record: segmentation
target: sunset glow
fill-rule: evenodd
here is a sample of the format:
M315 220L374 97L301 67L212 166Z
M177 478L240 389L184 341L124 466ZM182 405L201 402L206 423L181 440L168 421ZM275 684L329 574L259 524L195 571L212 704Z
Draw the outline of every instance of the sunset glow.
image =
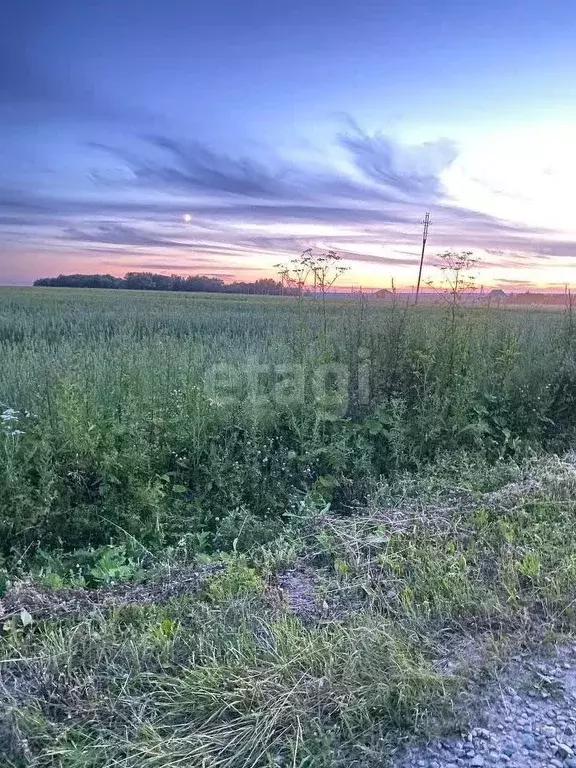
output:
M11 6L1 32L5 62L1 69L0 136L5 153L0 190L0 283L27 283L43 275L78 272L122 274L129 270L216 275L228 280L274 276L276 264L308 248L336 250L351 268L345 277L350 286L411 288L416 281L423 213L432 213L425 278L435 278L434 257L445 249L472 250L480 261L479 282L509 290L559 290L575 282L576 220L573 211L573 187L576 174L574 83L576 52L569 32L576 21L576 7L557 3L543 14L535 2L518 6L490 1L479 9L441 2L430 19L428 6L415 1L410 14L403 3L335 3L327 19L322 8L296 2L293 18L252 2L237 11L219 1L199 10L177 0L160 4L127 0L123 16L114 15L111 0L91 7L62 0L49 5L36 1ZM538 57L531 42L537 34ZM318 30L326 32L318 46Z

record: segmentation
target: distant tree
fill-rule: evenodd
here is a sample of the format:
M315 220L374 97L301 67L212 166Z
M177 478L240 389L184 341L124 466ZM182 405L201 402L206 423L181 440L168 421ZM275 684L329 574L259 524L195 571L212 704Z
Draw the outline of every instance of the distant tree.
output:
M254 282L243 282L237 281L225 286L225 291L231 293L243 293L265 295L280 295L282 292L282 283L270 278L259 279Z
M255 292L259 294L278 295L282 293L282 283L270 278L262 278L264 279L259 279L254 282L254 286Z
M191 292L219 292L224 290L225 283L219 278L197 275L195 276L188 276L183 280L181 290Z
M109 275L63 275L38 279L34 282L34 286L55 287L96 288L121 288L129 290L145 290L191 292L218 292L277 295L285 292L282 283L270 278L264 278L251 282L236 282L226 285L223 280L214 276L197 275L184 277L176 274L168 275L150 272L138 272L132 271L125 274L124 278L119 278Z
M91 288L119 288L123 286L123 280L108 274L102 275L98 274L86 275L79 274L67 275L61 275L51 278L42 278L34 281L34 286L57 287L67 287L76 288L80 287Z
M166 291L170 291L174 290L174 276L170 276L159 274L152 274L152 279L154 286L154 290Z
M149 272L127 272L124 278L124 288L136 290L154 290L156 286L155 277L153 273Z

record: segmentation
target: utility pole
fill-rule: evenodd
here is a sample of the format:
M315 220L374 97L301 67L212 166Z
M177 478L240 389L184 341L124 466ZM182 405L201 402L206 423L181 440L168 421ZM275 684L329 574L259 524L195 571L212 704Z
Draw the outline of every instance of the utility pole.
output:
M417 305L419 296L421 280L422 271L429 226L430 222L430 216L429 212L426 212L423 222L423 230L422 247L420 263L416 290L415 301Z

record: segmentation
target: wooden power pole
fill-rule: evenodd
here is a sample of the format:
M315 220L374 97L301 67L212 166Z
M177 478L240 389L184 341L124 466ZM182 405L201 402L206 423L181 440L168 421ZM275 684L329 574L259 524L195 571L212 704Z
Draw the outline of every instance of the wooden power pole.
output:
M416 291L415 300L415 304L419 303L418 302L419 294L420 290L421 280L424 258L429 226L430 222L430 216L429 212L426 212L423 222L423 230L422 247Z

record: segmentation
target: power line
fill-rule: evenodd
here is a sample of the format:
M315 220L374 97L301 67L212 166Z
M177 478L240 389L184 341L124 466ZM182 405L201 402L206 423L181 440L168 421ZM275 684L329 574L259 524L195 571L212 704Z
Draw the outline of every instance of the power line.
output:
M423 222L423 228L422 247L420 263L416 291L415 300L415 304L417 304L420 290L421 278L424 259L426 244L428 235L428 231L430 223L430 216L429 212L426 212Z

